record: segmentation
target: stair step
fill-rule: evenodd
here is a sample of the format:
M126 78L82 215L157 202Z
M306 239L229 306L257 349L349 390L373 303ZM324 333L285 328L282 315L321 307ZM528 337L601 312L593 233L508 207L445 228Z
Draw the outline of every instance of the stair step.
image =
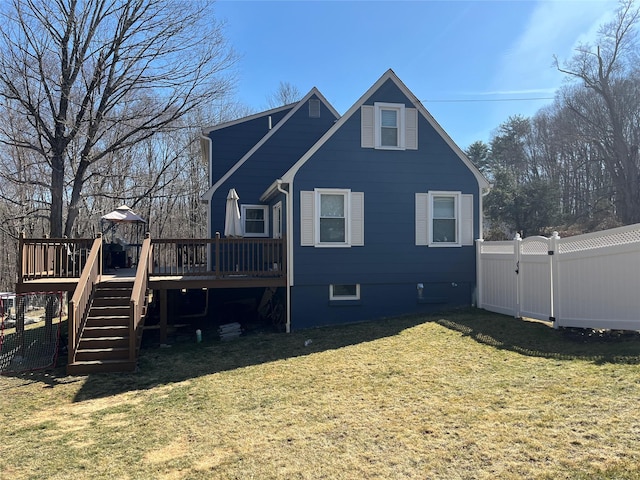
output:
M97 316L91 316L87 318L86 326L94 327L107 326L124 326L129 324L129 315L99 315Z
M97 290L109 290L111 289L116 290L127 289L131 290L133 286L134 281L110 281L108 282L104 282L97 285Z
M136 362L120 360L94 360L90 361L77 361L67 365L67 375L84 375L94 373L130 372L135 370L136 366Z
M129 347L129 336L105 336L103 337L83 337L79 343L79 349L86 350L93 350L98 349L98 350L119 348L128 349Z
M89 312L89 317L119 316L128 316L130 307L128 306L99 306L91 305Z
M128 360L129 350L128 348L120 347L113 347L109 348L79 348L76 352L76 361L85 361L108 360L122 360L120 361Z
M95 292L94 295L95 298L108 297L112 296L113 297L130 297L132 288L106 288L102 289L98 287Z
M130 345L129 327L130 299L134 282L128 281L103 282L97 286L87 317L86 323L81 335L74 361L67 365L67 373L72 374L85 374L99 372L114 372L133 371L136 367L136 362L129 359ZM136 338L136 347L141 338ZM142 334L140 330L138 337Z
M88 325L84 327L83 334L83 338L91 338L114 337L119 337L128 336L129 330L129 326L125 324L126 325L110 325L102 326Z
M114 295L116 294L98 295L94 294L93 302L119 302L122 304L129 304L131 295L131 290L127 295Z

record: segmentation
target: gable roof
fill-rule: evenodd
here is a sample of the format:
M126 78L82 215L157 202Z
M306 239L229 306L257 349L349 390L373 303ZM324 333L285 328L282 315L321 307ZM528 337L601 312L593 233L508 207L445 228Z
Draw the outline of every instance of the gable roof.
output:
M360 98L302 157L282 176L281 183L288 183L292 182L297 172L311 156L317 152L319 148L339 130L342 126L387 80L391 80L414 105L421 114L442 138L472 172L476 178L481 188L489 188L490 184L476 166L475 166L422 104L398 77L392 69L388 69Z
M205 201L210 201L213 195L221 185L257 151L270 138L313 96L317 96L326 106L336 118L340 118L339 114L320 92L315 86L310 90L308 94L295 104L290 104L286 106L264 112L213 127L203 132L203 145L205 140L209 140L208 134L212 131L241 123L284 110L288 108L291 110L275 125L240 159L204 193L201 199ZM207 161L210 162L210 152L207 144L206 150L204 147L202 151L207 153Z
M202 132L203 135L207 135L212 132L218 130L232 126L250 121L261 117L265 117L290 109L294 108L299 102L295 102L293 103L274 108L270 110L260 112L233 120L228 121L209 127L203 129Z

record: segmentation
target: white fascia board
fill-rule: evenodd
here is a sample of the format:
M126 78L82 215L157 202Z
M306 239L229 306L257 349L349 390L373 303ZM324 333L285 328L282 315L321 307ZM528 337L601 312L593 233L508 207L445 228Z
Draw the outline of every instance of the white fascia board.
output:
M279 107L266 111L261 112L226 122L221 123L213 126L207 127L202 129L202 134L206 136L211 132L232 126L236 125L259 118L264 117L275 114L288 109L292 108L295 104L289 104Z
M458 156L474 175L482 191L483 188L489 188L489 182L479 170L469 159L459 146L453 140L418 99L395 74L391 69L386 73L391 73L391 77L404 94L410 99L418 110L429 123L444 140L447 144Z
M317 88L314 87L311 91L296 104L294 108L291 109L284 118L269 130L267 134L255 145L218 180L205 194L206 197L210 199L218 188L232 176L235 171L239 168L269 139L305 104L314 95L318 96L332 111L336 111L334 109L319 92Z
M366 93L360 97L360 98L318 141L282 176L283 183L291 183L298 171L311 156L316 153L321 146L338 131L341 127L360 107L382 84L388 77L391 70L388 70L372 87L368 89Z
M481 191L485 188L489 188L489 182L468 158L422 104L398 77L392 69L389 69L360 98L316 143L282 177L283 182L288 183L292 182L297 172L312 155L340 128L364 103L368 99L390 78L410 100L422 115L458 156L471 171L477 179Z
M211 141L210 137L201 134L200 141L201 149L201 153L203 161L208 167L208 184L210 184L212 175L211 154ZM210 189L200 197L201 201L206 203L210 202L211 198Z

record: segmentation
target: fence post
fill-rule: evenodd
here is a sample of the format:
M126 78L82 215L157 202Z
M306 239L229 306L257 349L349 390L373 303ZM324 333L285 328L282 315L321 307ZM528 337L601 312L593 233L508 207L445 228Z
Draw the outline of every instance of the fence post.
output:
M522 239L519 233L516 233L514 240L514 267L516 275L516 301L514 317L519 319L521 316L520 305L521 307L521 300L524 293L522 290L522 283L520 280L520 264L522 243Z
M550 257L550 304L550 316L549 320L553 322L554 328L558 329L558 323L556 320L559 308L557 308L560 301L558 275L558 243L560 237L557 231L554 231L549 240L549 249L548 253Z
M482 268L482 247L485 239L476 239L476 308L483 308L483 291Z

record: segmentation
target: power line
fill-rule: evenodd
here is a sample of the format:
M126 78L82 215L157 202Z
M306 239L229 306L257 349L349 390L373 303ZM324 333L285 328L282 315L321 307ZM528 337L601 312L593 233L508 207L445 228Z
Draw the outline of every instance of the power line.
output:
M423 103L460 103L483 102L499 102L522 101L552 100L556 97L531 97L529 98L515 98L493 99L453 99L431 100L422 100Z

